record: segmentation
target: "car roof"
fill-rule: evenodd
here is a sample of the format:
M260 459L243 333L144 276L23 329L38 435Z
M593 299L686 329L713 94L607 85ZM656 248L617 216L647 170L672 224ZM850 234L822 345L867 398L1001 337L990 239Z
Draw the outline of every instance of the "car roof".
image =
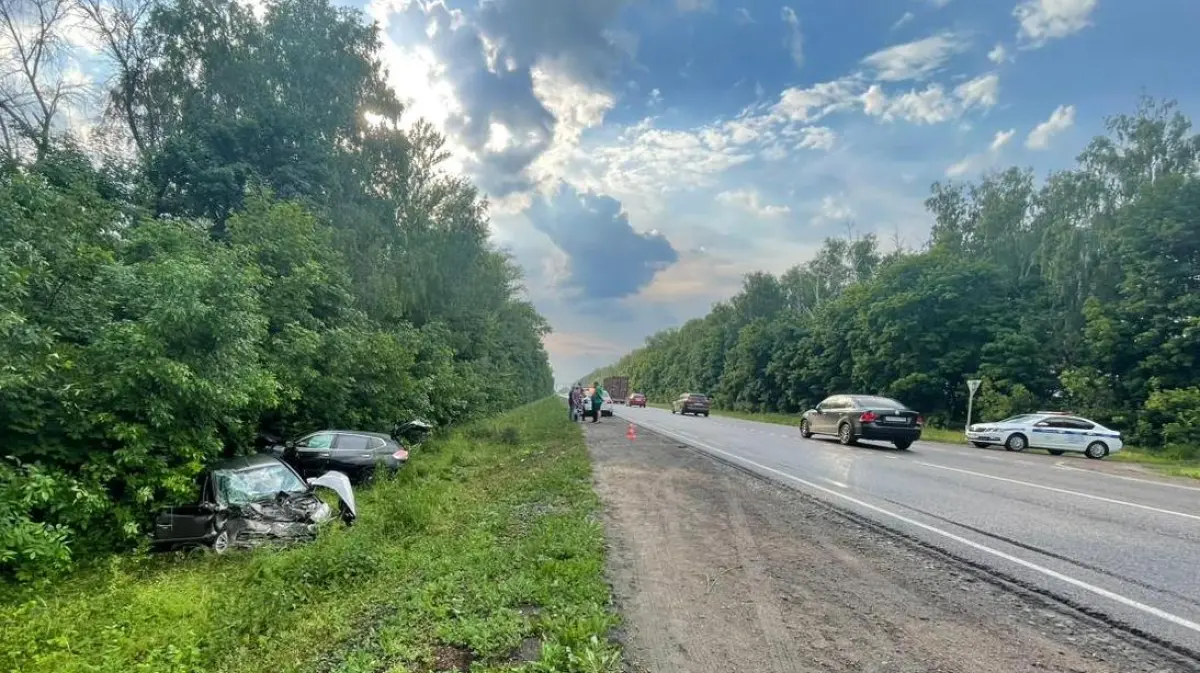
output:
M324 429L307 433L304 436L322 433L330 433L356 435L375 437L390 441L393 439L389 434L383 433L353 430Z
M212 466L212 470L233 471L240 471L253 469L272 464L287 465L273 456L266 454L252 454L223 460L216 463Z

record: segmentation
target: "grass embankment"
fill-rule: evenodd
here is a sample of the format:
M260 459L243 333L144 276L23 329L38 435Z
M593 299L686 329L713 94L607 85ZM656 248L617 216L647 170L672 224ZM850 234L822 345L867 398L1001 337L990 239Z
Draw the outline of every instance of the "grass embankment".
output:
M560 401L552 399L530 405L423 446L400 475L359 491L359 521L350 529L337 524L313 543L284 550L142 557L122 556L40 591L7 587L0 603L0 671L149 673L330 671L339 673L463 670L474 661L473 671L612 671L619 667L619 653L606 637L616 622L603 574L603 543L586 451L578 427L567 420Z
M1112 456L1112 460L1146 465L1166 475L1200 479L1200 461L1173 458L1143 451L1133 447L1125 447L1122 451ZM712 409L711 414L735 418L798 427L800 420L800 414L756 413L717 409ZM925 427L922 432L922 440L961 445L966 445L962 430ZM669 404L650 403L651 406L670 410Z

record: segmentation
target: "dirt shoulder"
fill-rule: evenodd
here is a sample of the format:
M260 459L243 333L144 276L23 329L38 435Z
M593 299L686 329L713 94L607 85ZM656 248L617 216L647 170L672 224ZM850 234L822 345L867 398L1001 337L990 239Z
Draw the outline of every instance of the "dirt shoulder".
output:
M1186 664L1041 597L994 582L973 570L876 529L853 521L827 505L792 490L761 480L640 427L632 444L625 436L628 424L615 418L584 426L593 462L596 489L604 504L609 579L624 620L624 642L629 668L657 673L845 671L986 673L1044 671L1082 673L1185 671Z

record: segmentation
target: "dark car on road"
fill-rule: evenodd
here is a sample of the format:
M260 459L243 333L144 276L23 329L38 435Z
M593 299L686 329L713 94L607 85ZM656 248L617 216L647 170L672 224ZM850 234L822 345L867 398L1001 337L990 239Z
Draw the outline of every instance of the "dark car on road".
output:
M409 457L409 447L420 442L432 427L420 420L395 426L391 435L380 433L351 430L322 430L308 434L294 441L272 447L271 453L280 457L306 477L332 470L344 472L357 482L369 479L379 467L393 473L405 465Z
M159 513L154 523L153 546L160 550L206 546L221 554L233 547L251 547L270 542L300 541L314 538L318 525L334 517L331 508L316 495L316 487L330 488L339 496L341 519L350 524L357 515L353 492L347 475L332 471L306 481L290 466L270 455L257 454L222 461L200 474L197 480L198 497L195 503L170 508Z
M923 425L922 416L899 401L881 396L848 394L829 396L814 409L804 412L800 426L800 434L806 438L816 434L835 435L843 445L853 444L860 439L892 442L898 449L905 450L920 438Z
M702 394L688 393L684 393L672 403L672 414L678 413L682 415L687 414L709 416L710 402L707 396Z
M647 404L647 398L645 394L635 392L630 395L626 406L633 407L640 407L645 408Z

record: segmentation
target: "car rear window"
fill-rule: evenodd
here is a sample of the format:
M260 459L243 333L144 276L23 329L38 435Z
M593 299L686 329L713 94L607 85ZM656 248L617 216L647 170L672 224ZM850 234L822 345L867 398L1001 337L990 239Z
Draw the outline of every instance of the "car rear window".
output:
M852 396L856 406L864 408L875 407L883 407L901 409L906 409L907 407L899 401L889 398L877 396Z

